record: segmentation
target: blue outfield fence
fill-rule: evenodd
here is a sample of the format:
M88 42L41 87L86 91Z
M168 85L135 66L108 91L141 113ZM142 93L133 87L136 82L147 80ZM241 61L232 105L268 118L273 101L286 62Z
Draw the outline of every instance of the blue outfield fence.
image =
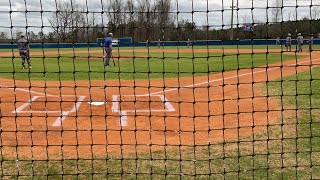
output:
M254 39L252 40L248 39L246 40L227 40L223 41L217 40L209 40L203 41L199 40L195 41L192 41L192 45L195 46L212 46L217 45L215 46L232 45L275 45L276 43L276 39L271 39L267 40L263 39ZM97 43L34 43L30 42L30 48L84 48L88 48L101 47L101 44ZM139 42L135 43L126 41L121 43L121 41L115 46L120 47L144 47L148 46L146 42ZM187 41L161 41L161 46L187 46ZM0 43L0 49L16 49L18 44L14 43L5 43L7 44L2 43L1 45ZM158 42L156 41L152 41L148 43L149 48L150 47L158 46ZM320 44L320 39L314 39L314 44ZM280 40L281 45L285 45L285 40ZM292 44L294 45L296 44L296 40L292 40ZM304 44L307 44L307 40L306 38Z

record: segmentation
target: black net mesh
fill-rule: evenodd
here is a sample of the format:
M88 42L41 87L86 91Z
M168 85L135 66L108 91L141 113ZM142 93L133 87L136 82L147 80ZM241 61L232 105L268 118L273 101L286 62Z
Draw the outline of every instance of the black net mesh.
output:
M253 0L249 1L243 0L0 0L0 11L0 170L1 179L193 179L320 179L320 88L319 50L320 22L320 3L316 0Z

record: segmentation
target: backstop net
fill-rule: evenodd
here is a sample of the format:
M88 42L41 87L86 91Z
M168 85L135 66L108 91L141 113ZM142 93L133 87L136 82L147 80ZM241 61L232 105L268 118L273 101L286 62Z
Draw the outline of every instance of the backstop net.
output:
M320 88L320 57L318 36L320 31L320 2L313 0L250 0L38 0L2 0L0 8L0 114L0 179L209 179L320 179Z

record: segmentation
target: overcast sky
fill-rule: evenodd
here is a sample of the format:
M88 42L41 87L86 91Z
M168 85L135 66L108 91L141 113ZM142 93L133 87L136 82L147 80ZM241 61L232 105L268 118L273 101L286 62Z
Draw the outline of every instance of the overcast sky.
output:
M26 33L26 25L28 25L27 31L33 31L38 32L42 30L46 32L52 31L48 18L56 9L56 3L58 0L0 0L0 31L4 31L10 34L11 30L10 26L13 26L12 31L13 33L19 30ZM176 20L188 19L190 21L194 21L198 25L208 25L214 28L226 28L230 27L231 21L231 7L232 0L172 0L172 12L175 16ZM234 23L236 24L251 23L253 19L255 23L264 23L271 20L271 10L274 5L274 0L238 0L234 0L234 5L238 4L239 10L234 10ZM314 8L320 8L320 0L283 0L283 10L282 12L284 20L293 19L297 16L299 20L303 17L309 17ZM107 6L110 0L75 0L76 3L87 8L90 14L95 13L97 14L97 24L102 22L101 16L102 6ZM137 2L139 0L132 0L133 2ZM61 1L69 1L71 0L59 0ZM154 2L158 0L150 0ZM266 7L272 7L268 9L268 11ZM178 16L176 12L180 12ZM44 29L40 27L44 25ZM26 13L26 10L31 12ZM10 11L13 11L10 16ZM313 4L312 8L309 7Z

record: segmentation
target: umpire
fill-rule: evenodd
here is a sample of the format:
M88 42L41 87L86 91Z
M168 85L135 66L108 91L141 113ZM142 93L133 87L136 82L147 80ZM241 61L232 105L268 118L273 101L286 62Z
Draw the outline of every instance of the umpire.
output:
M27 58L28 68L31 69L31 62L29 54L29 44L27 40L26 39L25 35L21 35L21 37L18 42L18 47L19 51L22 61L22 68L25 69L25 61Z

